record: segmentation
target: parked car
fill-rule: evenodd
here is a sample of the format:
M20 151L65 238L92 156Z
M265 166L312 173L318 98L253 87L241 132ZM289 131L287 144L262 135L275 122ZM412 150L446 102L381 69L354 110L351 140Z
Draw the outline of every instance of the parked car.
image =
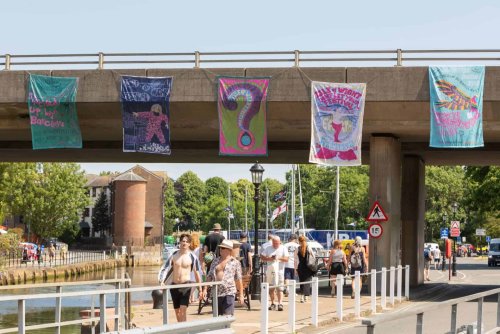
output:
M489 244L488 257L488 267L495 266L500 263L500 238L491 239L491 240Z
M175 251L179 249L174 245L165 243L164 245L163 252L163 259L164 261Z

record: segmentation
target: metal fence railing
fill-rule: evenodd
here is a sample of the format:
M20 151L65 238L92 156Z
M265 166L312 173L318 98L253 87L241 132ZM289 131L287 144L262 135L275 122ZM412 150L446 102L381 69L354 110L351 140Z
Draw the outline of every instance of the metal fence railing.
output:
M259 64L267 63L272 64L281 63L289 65L298 66L305 64L351 63L371 65L381 63L390 65L403 66L403 63L432 63L437 61L442 62L500 62L500 49L467 49L445 50L415 50L393 49L391 50L351 50L323 51L304 51L300 50L288 51L220 52L202 52L198 51L181 53L106 53L102 52L94 53L68 54L10 54L0 55L0 65L6 70L28 68L35 65L51 66L58 65L66 65L66 68L76 68L84 66L94 66L99 69L110 68L118 68L125 65L138 65L148 64L173 66L186 64L191 65L195 68L201 68L202 64L210 66L214 64Z
M23 256L22 251L15 251L6 253L2 256L2 260L0 266L11 268L38 267L54 267L80 263L101 261L115 258L114 251L108 250L88 250L62 251L56 251L54 256L50 256L49 251L45 250L39 257L37 254L30 254L27 256Z
M451 306L451 320L449 333L457 333L457 317L458 305L470 302L477 302L476 323L476 328L472 325L467 326L467 333L475 333L479 334L484 333L500 333L500 288L495 289L463 297L437 303L433 305L421 307L415 310L394 314L380 315L375 318L362 320L362 324L367 327L367 334L374 334L377 325L409 317L416 317L416 324L415 333L419 334L424 333L424 314L439 312L442 320L445 309ZM487 331L484 327L483 315L483 302L486 297L497 295L496 326Z
M397 302L401 303L403 299L403 286L405 300L409 300L410 296L409 282L410 266L406 265L404 268L400 264L398 267L382 268L381 272L374 269L367 273L361 273L357 270L354 276L347 276L339 275L335 278L324 279L320 279L313 277L312 281L298 283L294 280L290 280L288 285L271 286L267 283L261 283L261 317L260 332L266 334L269 332L269 306L268 293L271 288L286 287L293 293L289 293L288 322L289 332L296 333L296 312L295 293L297 286L308 284L312 285L311 294L311 322L313 326L319 326L319 282L335 281L337 287L336 304L336 317L339 322L343 322L345 318L343 296L343 291L345 280L348 277L354 280L354 316L360 319L362 310L361 303L361 296L362 276L369 278L371 286L370 289L370 306L366 311L373 313L377 312L377 304L383 310L387 308L387 291L389 294L389 302L393 308ZM380 293L377 297L377 276L380 275ZM389 282L386 280L389 273ZM403 281L403 272L404 274L404 284Z

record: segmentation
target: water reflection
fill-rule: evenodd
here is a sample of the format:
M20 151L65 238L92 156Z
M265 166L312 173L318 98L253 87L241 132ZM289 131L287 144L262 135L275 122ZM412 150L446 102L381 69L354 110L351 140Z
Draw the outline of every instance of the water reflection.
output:
M121 277L126 271L131 279L133 287L149 286L153 286L157 285L157 276L159 267L155 266L149 267L121 268L110 269L99 273L87 273L73 279L65 279L59 280L60 282L71 281L85 281L109 279ZM55 298L50 299L41 299L31 300L26 302L26 317L27 325L30 325L53 322L55 318ZM92 303L97 309L99 306L99 296L82 296L78 297L70 297L62 299L62 321L81 319L79 313L81 310L90 309ZM14 301L10 302L0 302L0 329L8 328L17 326L17 302ZM4 290L0 290L0 295L17 295L49 293L55 292L56 287L24 288L20 285L12 289ZM70 286L63 288L63 292L93 290L102 289L106 287L113 289L114 285L80 285L78 286ZM151 302L151 296L150 292L133 292L131 296L132 303L135 304L147 302ZM74 326L66 326L62 328L61 333L80 333L80 325ZM114 295L107 295L107 307L114 307ZM54 333L54 328L42 330L36 330L36 333Z

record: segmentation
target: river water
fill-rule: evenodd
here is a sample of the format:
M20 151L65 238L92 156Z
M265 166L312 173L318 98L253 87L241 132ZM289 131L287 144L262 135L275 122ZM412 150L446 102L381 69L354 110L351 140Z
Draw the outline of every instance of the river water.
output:
M153 286L157 285L157 276L159 267L155 266L149 267L135 267L110 269L99 273L88 273L74 279L65 281L84 281L108 279L119 277L126 271L131 278L133 287ZM26 326L54 322L55 316L55 298L43 299L30 300L26 302ZM99 307L99 296L82 296L78 297L68 297L62 299L62 321L75 320L80 318L80 311L89 309L92 304L97 308ZM10 302L0 302L0 329L16 327L18 318L17 301ZM48 293L56 292L54 287L31 289L22 288L21 284L14 289L4 290L0 290L0 295L4 296L9 295L18 295ZM132 304L147 302L151 302L151 292L137 292L131 294ZM63 292L92 290L103 289L103 285L79 285L64 287ZM61 328L61 333L68 334L78 334L81 332L80 325L66 326ZM51 334L55 332L55 328L50 328L27 332L30 333ZM114 297L107 295L106 307L114 307ZM115 286L109 285L110 288Z

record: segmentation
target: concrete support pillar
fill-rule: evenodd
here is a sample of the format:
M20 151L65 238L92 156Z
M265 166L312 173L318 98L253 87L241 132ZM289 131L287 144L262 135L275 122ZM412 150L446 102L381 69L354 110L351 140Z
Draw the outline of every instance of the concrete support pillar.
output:
M389 268L401 264L401 155L401 145L399 139L393 136L384 134L385 135L373 135L370 140L370 187L369 191L370 201L370 209L375 201L379 202L389 219L387 222L382 222L383 232L382 236L377 239L371 238L369 244L369 267L380 271L382 267ZM380 291L380 284L377 280L377 291Z
M402 222L402 238L403 242L402 249L402 261L404 265L410 265L410 286L416 286L424 283L423 269L424 263L423 255L425 216L425 164L419 156L403 156L402 183L402 197L401 206L402 210L401 214Z

